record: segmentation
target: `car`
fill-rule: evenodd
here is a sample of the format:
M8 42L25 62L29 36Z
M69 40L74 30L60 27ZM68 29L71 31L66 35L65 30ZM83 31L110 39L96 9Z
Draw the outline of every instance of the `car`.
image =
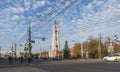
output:
M57 57L53 58L53 60L62 60L62 58L60 57Z
M113 53L115 54L111 54L107 56L103 57L103 61L119 61L120 63L120 53Z

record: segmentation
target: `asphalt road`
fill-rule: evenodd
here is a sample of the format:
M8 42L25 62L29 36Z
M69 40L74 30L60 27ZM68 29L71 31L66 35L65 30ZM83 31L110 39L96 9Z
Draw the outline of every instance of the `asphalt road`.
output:
M120 63L112 62L103 63L105 62L93 63L95 62L91 63L69 63L63 64L65 63L59 64L44 64L30 65L33 67L37 68L50 72L120 72Z
M55 61L51 60L53 61L49 60L51 61L47 60L42 60L44 61L34 61L33 63L29 64L19 64L21 63L15 64L17 63L10 65L5 65L5 66L0 64L1 65L0 72L120 72L120 62L105 62L97 60L87 60L89 61L82 60L84 61L80 60L82 61L78 60L69 60Z

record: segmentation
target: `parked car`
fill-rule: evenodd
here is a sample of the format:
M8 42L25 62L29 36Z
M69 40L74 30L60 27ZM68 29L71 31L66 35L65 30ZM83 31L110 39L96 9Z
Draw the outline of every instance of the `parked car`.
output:
M103 57L103 61L119 61L120 63L120 53L113 53L115 54L111 54L107 56Z
M53 60L62 60L62 58L60 57L57 57L53 58Z

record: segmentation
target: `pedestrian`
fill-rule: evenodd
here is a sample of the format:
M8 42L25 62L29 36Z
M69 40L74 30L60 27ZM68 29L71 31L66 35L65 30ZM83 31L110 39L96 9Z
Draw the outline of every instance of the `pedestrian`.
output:
M89 54L87 50L85 54L85 59L88 60L89 58Z
M12 64L12 61L13 59L10 55L8 59L9 59L9 64Z
M23 57L21 55L20 59L21 65L23 62Z
M31 63L32 62L32 58L30 57L28 57L28 62Z

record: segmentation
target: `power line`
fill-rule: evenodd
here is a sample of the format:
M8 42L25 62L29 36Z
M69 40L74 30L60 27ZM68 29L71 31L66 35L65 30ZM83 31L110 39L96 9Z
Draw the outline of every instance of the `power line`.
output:
M59 4L55 4L57 5L49 11L47 15L48 16L43 17L46 18L51 14L59 7L61 6ZM65 1L66 1L67 0L65 0ZM63 0L63 2L64 2L64 1ZM58 3L59 3L59 2L58 1Z
M27 20L27 16L26 18L27 15L25 11L26 9L25 10L25 5L24 0L22 0L24 11L25 21L28 21ZM52 9L50 11L45 18L47 18L48 15L49 17L49 14L53 12L58 6L57 5ZM20 40L24 38L25 37L23 37L21 38L20 39L18 42L22 41ZM26 36L26 32L25 35L23 36ZM33 25L32 27L34 27ZM26 22L26 23L27 23L28 22Z
M46 22L48 22L54 18L55 17L56 17L62 13L70 7L79 0L76 0L74 1L69 5L65 8L59 12L53 17L52 16L49 20L48 18L43 24L42 22L43 26ZM39 28L37 28L36 30L37 32ZM34 32L35 32L35 31L34 30Z
M60 5L58 6L58 4L56 4L56 6L52 9L51 9L50 13L46 14L48 15L44 17L47 18L47 19L48 20L44 20L46 21L39 24L43 25L47 22L48 22L54 18L55 17L56 17L62 13L70 7L79 0L74 0L71 4L67 6L62 10L58 12L59 13L55 12L54 12L57 8L58 7L60 7ZM57 13L54 17L53 16L49 18L49 20L47 17L52 13ZM39 25L37 24L33 26L32 27L32 28L36 26L37 25ZM39 29L37 27L36 30L34 32ZM67 1L65 0L64 0L63 3ZM25 4L24 6L24 11L25 9ZM26 12L25 15L26 17ZM23 2L24 2L24 1L23 0ZM27 19L26 18L26 20L27 20ZM25 35L24 34L24 36L25 36ZM22 36L22 38L23 38L23 37ZM20 40L21 40L21 39L20 38Z
M61 4L66 2L68 0L64 0L64 1L59 4L60 5L56 4L57 5L53 8L52 8L44 18L45 18L45 21L49 19L51 16L50 15L54 13L58 13L54 11L57 9L58 9L58 6L59 8ZM43 25L43 22L40 22L40 25L42 23ZM36 25L32 26L35 27L35 26ZM48 19L48 17L49 17L49 18Z
M22 0L24 12L25 20L26 25L27 23L27 17L25 5L24 0ZM21 42L19 41L23 40L27 33L25 33L22 38L19 38L21 39L17 42Z
M26 38L25 35L26 37L28 32L27 32L20 38L21 39L17 41L17 43L21 42L21 41L26 39L23 38Z

